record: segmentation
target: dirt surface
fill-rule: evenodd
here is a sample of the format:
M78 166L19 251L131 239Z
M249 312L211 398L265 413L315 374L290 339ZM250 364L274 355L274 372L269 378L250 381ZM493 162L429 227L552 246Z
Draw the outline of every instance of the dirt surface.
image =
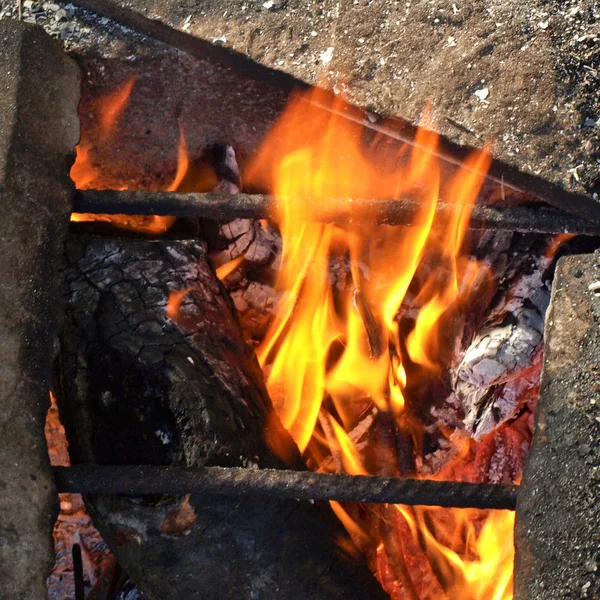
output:
M165 52L150 56L142 55L131 61L82 56L78 58L83 70L82 101L79 112L82 123L82 143L91 149L90 158L93 171L86 187L121 189L125 184L131 189L167 189L175 177L179 147L182 134L189 155L197 167L190 170L182 189L212 189L213 185L204 168L215 145L232 145L235 149L237 159L243 166L254 152L286 102L286 95L259 83L195 59L183 53ZM119 119L113 135L102 135L103 100L130 80L134 81L130 98Z
M551 598L600 598L600 419L598 348L600 344L600 253L590 255L565 257L558 263L547 321L544 368L536 414L536 426L533 443L518 499L515 535L516 554L515 567L515 600L545 600Z
M177 0L142 0L117 3L218 45L241 52L265 66L284 71L305 82L321 84L382 115L392 115L417 123L428 100L436 128L448 139L463 145L478 146L492 140L496 158L577 194L596 195L600 189L599 84L599 9L594 0L537 0L497 2L471 0L463 2L419 0L392 4L383 0L327 0L304 3L297 0L210 0L201 4Z

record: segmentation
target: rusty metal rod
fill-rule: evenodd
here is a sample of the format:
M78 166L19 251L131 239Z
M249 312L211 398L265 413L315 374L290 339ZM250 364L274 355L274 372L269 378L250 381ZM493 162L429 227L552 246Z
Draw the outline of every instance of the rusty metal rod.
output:
M58 492L93 494L116 494L133 495L166 494L179 495L188 493L224 495L266 495L273 498L308 500L333 500L347 502L427 505L447 507L515 510L518 487L509 485L478 484L383 477L342 475L267 469L227 468L217 467L193 468L162 466L110 466L80 465L72 467L54 467Z
M222 221L228 221L237 218L258 218L275 219L278 213L280 200L273 196L244 194L230 195L210 193L198 193L96 190L77 191L73 210L80 213L142 215L169 215L179 217L199 217ZM582 235L600 235L600 222L582 218L548 206L517 206L497 207L474 205L469 226L473 229L488 228L521 232L550 234L567 233ZM414 225L422 205L418 201L406 199L391 200L357 199L349 200L331 199L322 203L314 216L316 220L332 223L371 223L397 225ZM439 219L448 218L456 208L452 204L437 202L436 215Z
M74 544L72 547L73 573L74 583L74 592L75 600L85 600L85 586L83 570L83 565L81 548L79 544Z

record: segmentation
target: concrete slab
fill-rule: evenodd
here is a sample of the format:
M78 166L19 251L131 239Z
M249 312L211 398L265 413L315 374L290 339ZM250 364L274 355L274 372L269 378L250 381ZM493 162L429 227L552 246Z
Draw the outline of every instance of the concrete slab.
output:
M54 562L52 532L58 506L44 434L44 423L49 401L49 377L58 309L58 268L69 217L73 187L67 175L80 131L76 110L79 97L79 68L63 52L61 46L39 28L4 19L0 26L0 313L0 599L46 600L45 580Z
M555 276L550 309L547 315L544 365L536 416L534 439L518 498L515 537L516 554L515 567L515 600L541 600L564 598L600 598L600 296L600 253L590 255L565 257L559 261Z

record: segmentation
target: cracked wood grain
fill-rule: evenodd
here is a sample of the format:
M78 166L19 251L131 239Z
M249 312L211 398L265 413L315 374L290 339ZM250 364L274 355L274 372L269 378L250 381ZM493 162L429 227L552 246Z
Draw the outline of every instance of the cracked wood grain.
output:
M233 466L282 468L284 464L270 449L264 439L275 435L284 444L293 469L303 468L298 450L274 416L255 354L243 339L230 298L215 275L201 242L144 242L73 236L67 243L65 271L67 310L62 333L57 371L62 405L74 463L171 465L176 466ZM162 524L180 500L158 496L139 498L96 496L87 498L95 523L123 565L142 589L162 600L181 598L298 598L384 598L384 594L362 561L344 555L334 542L341 529L328 509L299 501L245 497L192 496L190 502L196 517L187 535L167 535ZM165 315L168 292L188 288L176 323Z

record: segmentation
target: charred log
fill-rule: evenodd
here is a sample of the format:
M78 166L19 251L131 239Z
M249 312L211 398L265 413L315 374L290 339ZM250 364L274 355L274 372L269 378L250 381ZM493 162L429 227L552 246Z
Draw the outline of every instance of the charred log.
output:
M201 244L193 242L127 242L103 239L71 238L66 249L67 314L60 340L58 378L63 411L74 463L171 465L191 467L224 466L283 468L283 462L270 450L265 439L284 447L292 469L303 466L297 449L274 415L254 353L244 342L229 298L213 272ZM199 498L90 496L86 499L96 525L134 580L151 596L162 599L254 597L263 598L381 598L385 596L363 563L344 554L334 541L344 533L328 509L297 501L269 498L205 496ZM175 322L165 315L168 291L188 288Z

